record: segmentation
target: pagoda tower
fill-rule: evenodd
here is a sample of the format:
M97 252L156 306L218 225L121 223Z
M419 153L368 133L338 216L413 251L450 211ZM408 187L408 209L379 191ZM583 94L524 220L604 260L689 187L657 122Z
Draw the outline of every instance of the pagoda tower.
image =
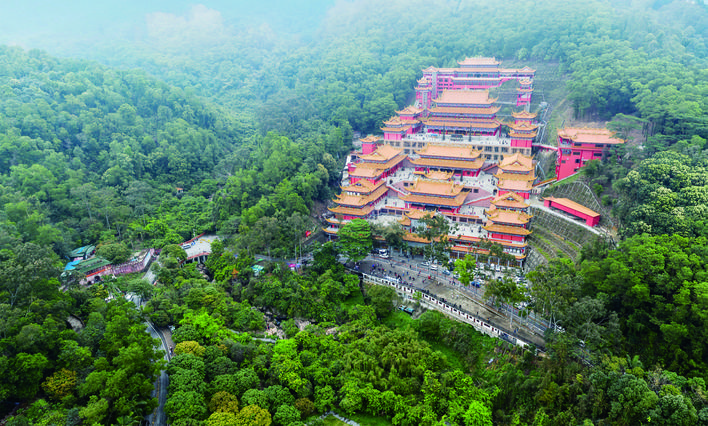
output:
M519 86L517 89L517 93L516 106L524 106L530 103L533 90L533 80L529 78L521 78L519 81Z
M511 114L514 118L514 123L506 125L510 128L509 134L511 141L512 153L518 152L527 153L531 153L532 144L534 139L538 133L538 125L535 121L536 114L523 111L518 113L514 112Z
M517 257L525 257L527 245L526 238L533 232L528 229L531 217L530 206L520 195L513 192L509 192L498 196L492 201L489 209L485 211L485 215L487 222L483 228L488 232L488 239L490 242L497 243L503 246L505 252L516 255Z
M513 192L525 199L529 199L531 192L533 183L535 179L535 168L533 162L533 158L518 153L503 157L503 161L499 163L497 174L494 175L497 180L498 193L502 195L508 192Z

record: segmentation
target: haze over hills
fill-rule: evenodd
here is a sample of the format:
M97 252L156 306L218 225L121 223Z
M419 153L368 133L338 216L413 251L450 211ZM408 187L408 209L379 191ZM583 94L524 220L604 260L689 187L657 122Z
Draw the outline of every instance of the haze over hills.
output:
M57 55L88 57L97 54L94 50L107 43L143 41L146 37L187 32L191 35L200 32L205 36L230 28L267 26L279 34L312 33L317 27L334 0L290 1L285 0L249 1L212 0L199 2L191 0L159 0L118 2L112 0L100 2L80 0L63 3L30 0L21 2L5 2L0 8L0 43L25 47L44 49Z

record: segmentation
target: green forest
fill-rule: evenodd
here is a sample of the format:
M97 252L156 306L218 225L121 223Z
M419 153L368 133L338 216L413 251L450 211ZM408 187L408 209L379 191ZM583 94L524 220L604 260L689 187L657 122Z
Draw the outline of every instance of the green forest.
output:
M522 1L460 0L355 0L317 3L321 12L299 22L279 15L280 26L264 24L257 19L221 20L187 31L166 20L160 31L137 31L129 39L118 37L54 49L0 44L0 417L8 425L138 425L159 403L151 393L162 369L171 377L165 411L172 425L318 425L330 409L363 425L708 425L708 145L708 6L701 1L659 0ZM381 122L412 102L415 83L426 66L450 66L469 56L494 56L506 65L524 64L537 69L535 96L551 103L558 126L564 111L578 121L605 121L629 140L624 149L583 169L582 177L603 199L620 225L617 247L599 240L583 247L578 260L556 259L528 273L536 312L558 319L565 332L547 331L545 352L516 348L430 310L415 320L398 310L393 289L364 286L337 261L342 248L330 243L312 246L312 262L297 274L281 262L267 263L262 274L253 273L256 254L291 259L304 232L318 230L318 215L339 188L342 168L355 134L378 133ZM116 262L143 248L162 248L155 287L131 274L85 288L60 276L70 250L90 243ZM203 270L182 262L186 256L179 244L202 233L219 234ZM174 357L167 363L146 330L146 320L158 327L174 327ZM272 342L263 340L267 314L282 317L287 338ZM123 295L138 294L146 303L139 309ZM84 323L79 333L66 320L71 316ZM310 322L301 331L295 319Z

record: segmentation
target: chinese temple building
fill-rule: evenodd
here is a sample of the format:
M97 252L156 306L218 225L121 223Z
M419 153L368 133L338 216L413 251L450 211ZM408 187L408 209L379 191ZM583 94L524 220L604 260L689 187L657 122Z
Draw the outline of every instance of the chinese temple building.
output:
M381 144L382 139L380 136L370 135L366 137L358 139L362 145L362 154L367 155L373 153Z
M535 74L535 70L525 67L521 69L508 69L500 68L501 63L494 58L484 57L472 57L458 62L459 67L453 68L445 68L429 67L423 70L423 77L419 79L416 88L416 98L417 104L424 108L429 108L432 101L438 97L440 92L447 90L476 90L500 87L505 81L514 80L519 80L519 92L517 96L517 105L524 105L529 104L533 90L532 84Z
M376 207L381 204L389 189L382 180L377 183L372 183L364 178L355 183L347 186L342 187L342 193L333 200L337 205L328 210L334 214L334 218L327 218L328 226L324 231L329 234L336 234L340 226L348 221L356 218L365 219L370 218L375 211Z
M533 92L533 80L529 78L523 78L519 80L519 86L517 89L517 95L516 106L523 106L529 104L531 99L531 96Z
M420 121L418 120L410 121L404 120L397 116L395 116L384 122L384 127L381 128L384 134L384 139L388 141L400 141L405 135L409 135L417 132L420 128Z
M415 152L420 158L408 160L414 166L416 174L427 174L435 171L444 172L448 172L453 176L478 176L481 168L484 166L485 161L480 152L465 146L457 146L433 144L428 144L421 150Z
M497 99L489 98L489 90L445 90L439 97L434 100L434 106L429 109L429 116L421 119L425 133L445 134L450 135L453 141L457 135L459 137L472 134L478 136L495 136L499 134L500 123L495 119L499 108L493 105Z
M388 145L384 145L369 154L361 155L360 158L361 162L356 164L350 164L348 174L351 183L355 183L360 180L364 179L373 184L377 184L383 181L388 176L396 172L406 156L402 154L402 150L394 148Z
M607 155L609 148L623 143L626 141L614 137L615 133L607 129L601 128L566 128L562 129L558 129L558 154L556 166L556 175L558 180L568 177L576 172L590 160L600 160Z
M536 114L524 111L520 112L513 112L514 123L506 125L509 127L509 135L511 140L512 154L518 152L526 153L532 147L532 143L537 134L538 124L535 123ZM527 148L528 150L520 149L518 148Z
M528 228L529 222L532 217L530 213L530 207L521 196L515 193L511 192L500 195L492 201L491 206L485 213L487 222L484 228L488 233L488 238L490 242L501 244L507 252L518 255L524 255L527 247L526 237L532 233Z
M509 134L503 134L501 125L496 116L500 109L498 98L490 97L489 89L497 88L507 81L515 79L518 83L515 106L530 106L535 71L527 67L520 69L500 69L500 62L493 58L483 58L477 57L458 62L459 68L443 68L429 67L423 70L423 77L417 81L415 105L407 107L385 122L382 128L384 143L404 150L404 154L410 154L430 143L450 142L469 146L481 152L486 161L498 161L506 154L520 153L531 156L533 141L537 134L538 125L534 120L535 114L521 113L509 127Z
M425 223L421 220L427 216L433 217L437 214L435 211L431 211L416 209L410 209L404 213L404 216L399 222L407 233L415 233L418 228L425 226Z
M536 177L534 169L533 159L518 153L505 157L503 161L498 164L498 172L494 175L497 180L497 185L500 195L510 192L514 192L527 200L530 196L532 187Z
M405 203L405 207L409 209L417 209L442 212L457 213L464 202L468 193L465 189L464 185L448 181L440 181L417 179L412 186L406 188L407 194L400 197Z

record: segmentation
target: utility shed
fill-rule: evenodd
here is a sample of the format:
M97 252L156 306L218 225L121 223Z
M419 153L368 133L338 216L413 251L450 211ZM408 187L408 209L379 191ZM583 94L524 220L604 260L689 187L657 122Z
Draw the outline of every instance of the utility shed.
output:
M563 211L571 215L585 220L587 225L593 227L599 224L600 218L600 214L584 206L569 199L565 198L546 197L544 200L544 204L546 207L553 208Z

